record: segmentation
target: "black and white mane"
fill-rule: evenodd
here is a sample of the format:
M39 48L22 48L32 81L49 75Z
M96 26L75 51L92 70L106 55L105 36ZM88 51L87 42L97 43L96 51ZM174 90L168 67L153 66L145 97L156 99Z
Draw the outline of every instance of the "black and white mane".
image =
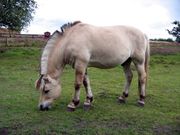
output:
M53 33L47 42L47 43L44 49L43 48L43 52L41 58L41 64L40 71L40 75L43 75L47 73L48 62L48 58L50 54L50 53L53 49L54 46L58 40L60 36L64 34L66 30L79 23L81 23L80 21L77 21L73 22L69 22L65 24L64 23L61 27L61 32L57 30Z
M69 22L65 24L64 24L60 27L62 34L67 30L65 29L67 29L79 23L81 23L81 21L74 21L76 22L71 23L73 22Z

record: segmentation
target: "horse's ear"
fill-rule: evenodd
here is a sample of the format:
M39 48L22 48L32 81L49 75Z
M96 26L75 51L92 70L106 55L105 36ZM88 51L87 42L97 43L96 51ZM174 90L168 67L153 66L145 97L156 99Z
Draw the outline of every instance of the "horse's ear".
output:
M35 81L35 87L38 91L40 89L41 81L39 79Z
M35 87L36 89L40 89L42 77L44 76L41 75L39 79L35 81Z

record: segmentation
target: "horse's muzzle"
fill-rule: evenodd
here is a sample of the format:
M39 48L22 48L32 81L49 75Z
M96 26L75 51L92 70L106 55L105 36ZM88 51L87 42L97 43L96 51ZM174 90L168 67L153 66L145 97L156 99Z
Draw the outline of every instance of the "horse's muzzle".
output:
M39 106L39 110L42 111L48 111L51 107L51 105L49 104L40 104Z
M39 108L39 110L44 111L48 111L49 109L48 105L47 107L45 107L42 105L40 105Z

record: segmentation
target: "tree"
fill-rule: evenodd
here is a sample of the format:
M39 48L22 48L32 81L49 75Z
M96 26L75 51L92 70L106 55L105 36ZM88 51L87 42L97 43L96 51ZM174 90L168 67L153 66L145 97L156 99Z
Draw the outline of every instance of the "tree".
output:
M30 22L33 18L33 14L35 13L35 9L37 8L37 5L35 1L33 0L1 0L0 3L0 27L3 27L7 28L11 30L19 31L19 32L27 27L30 23Z
M167 30L169 34L174 35L172 36L176 37L176 42L180 43L180 22L178 21L173 21L175 22L171 23L175 25L172 30Z

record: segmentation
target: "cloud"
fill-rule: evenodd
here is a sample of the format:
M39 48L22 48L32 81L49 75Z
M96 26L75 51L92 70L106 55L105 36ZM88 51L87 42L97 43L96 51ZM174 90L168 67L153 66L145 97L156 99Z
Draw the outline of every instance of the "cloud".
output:
M164 30L170 26L170 22L173 21L170 15L170 12L167 7L162 4L163 0L145 0L147 1L141 0L36 0L39 6L36 12L34 20L28 29L28 33L43 33L46 31L52 32L57 29L64 23L70 21L80 20L83 22L89 23L95 25L103 26L110 25L130 25L138 28L145 32L151 38L157 38L162 37L166 38L169 37L168 33Z

